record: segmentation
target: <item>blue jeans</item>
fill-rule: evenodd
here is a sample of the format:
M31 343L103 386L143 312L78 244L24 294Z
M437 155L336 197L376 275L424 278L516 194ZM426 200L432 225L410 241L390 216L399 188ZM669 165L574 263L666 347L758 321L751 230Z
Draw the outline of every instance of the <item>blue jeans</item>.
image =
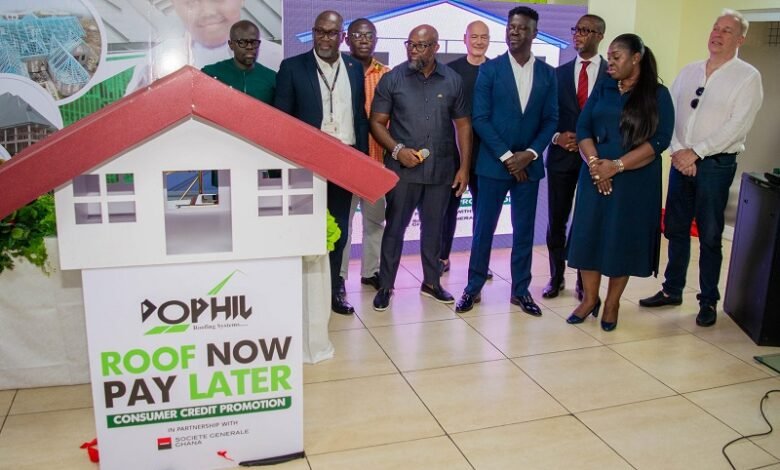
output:
M680 297L686 282L687 269L690 258L690 230L692 221L695 216L699 235L700 247L699 270L699 283L701 292L698 296L700 304L715 306L720 298L718 287L722 258L722 234L724 227L724 213L728 200L729 190L736 172L736 154L719 154L704 159L697 163L697 172L695 177L687 177L672 167L670 174L665 213L665 236L669 242L668 251L668 262L665 272L664 292L672 296Z

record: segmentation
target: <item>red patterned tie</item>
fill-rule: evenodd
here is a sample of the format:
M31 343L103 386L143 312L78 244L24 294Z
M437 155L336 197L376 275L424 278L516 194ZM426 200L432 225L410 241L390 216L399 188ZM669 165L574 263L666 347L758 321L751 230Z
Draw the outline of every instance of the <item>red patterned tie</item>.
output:
M580 110L583 108L588 97L588 80L587 67L590 63L590 61L581 61L582 67L580 71L578 79L577 94L577 99Z

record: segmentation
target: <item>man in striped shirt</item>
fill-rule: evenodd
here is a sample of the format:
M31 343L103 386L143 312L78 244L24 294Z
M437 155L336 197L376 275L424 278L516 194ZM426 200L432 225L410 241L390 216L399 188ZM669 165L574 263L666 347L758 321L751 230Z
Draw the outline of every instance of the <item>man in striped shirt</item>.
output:
M353 195L349 219L349 230L347 235L347 246L344 251L341 273L342 278L347 279L350 254L349 248L352 237L352 220L359 203L361 208L363 234L362 239L361 283L379 289L379 259L381 243L384 229L385 211L385 201L383 197L374 204L357 196ZM387 66L381 63L373 56L377 42L377 35L375 26L369 19L361 18L350 23L345 41L349 47L351 56L363 65L365 80L366 112L370 114L370 109L376 87L381 77L390 70ZM369 157L379 163L383 162L384 150L369 134Z

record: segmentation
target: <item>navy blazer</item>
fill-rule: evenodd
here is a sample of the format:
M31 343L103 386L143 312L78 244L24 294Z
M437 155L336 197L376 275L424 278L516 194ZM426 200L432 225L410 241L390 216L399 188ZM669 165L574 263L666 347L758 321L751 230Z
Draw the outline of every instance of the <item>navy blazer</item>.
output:
M532 90L525 111L521 110L518 92L508 52L493 60L486 62L481 66L474 90L472 121L473 127L482 140L476 165L476 174L497 179L514 179L499 158L508 151L512 152L523 151L531 148L537 152L540 158L532 162L526 169L530 181L538 181L544 177L543 152L554 134L558 119L557 81L554 68L538 59L534 63Z
M276 77L276 92L274 102L275 107L320 130L323 118L322 97L314 52L311 50L305 53L283 60ZM363 67L360 63L342 52L342 56L350 82L356 141L355 148L368 154L368 137L369 127L365 109L365 96Z
M580 112L576 94L575 73L576 58L571 61L559 66L556 70L558 85L559 120L556 132L575 132ZM559 172L578 172L582 162L579 152L569 152L557 145L551 145L547 157L546 163L548 170ZM602 56L593 91L606 76L607 61Z

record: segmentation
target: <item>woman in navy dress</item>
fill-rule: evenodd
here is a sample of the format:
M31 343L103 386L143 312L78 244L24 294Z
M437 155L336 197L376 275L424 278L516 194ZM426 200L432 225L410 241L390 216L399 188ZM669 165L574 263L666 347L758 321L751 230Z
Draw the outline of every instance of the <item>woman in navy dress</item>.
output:
M674 126L674 109L668 89L659 83L655 57L636 34L623 34L612 40L607 53L609 79L603 81L590 97L578 120L577 139L581 153L587 165L583 165L579 178L574 216L569 241L568 262L582 273L584 298L568 319L568 323L580 323L591 314L597 316L602 303L598 295L602 274L610 278L601 326L604 331L612 331L617 325L620 298L630 276L646 277L657 274L660 248L661 182L661 152L669 146Z

